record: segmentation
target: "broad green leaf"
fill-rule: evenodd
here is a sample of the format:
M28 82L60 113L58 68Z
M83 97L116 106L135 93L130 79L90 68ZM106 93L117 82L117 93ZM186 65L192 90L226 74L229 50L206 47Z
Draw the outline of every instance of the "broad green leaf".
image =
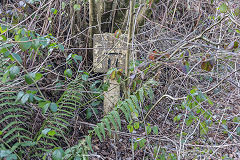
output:
M22 92L21 90L17 95L16 102L20 100L24 94L23 90Z
M47 111L51 103L46 103L42 108L42 112L44 115Z
M75 4L74 6L74 10L77 11L79 11L81 7L80 4Z
M127 127L130 133L134 132L133 131L133 126L131 125L127 125Z
M237 116L233 118L233 122L238 123L240 122L240 117L237 117Z
M56 133L56 131L54 130L52 130L47 133L49 136L54 136Z
M34 95L31 93L29 93L29 102L33 102L34 98Z
M22 62L22 60L20 56L16 53L11 53L11 55L9 55L12 60L14 61L15 60L19 63L21 64Z
M30 73L25 75L25 82L30 85L31 84L34 82L33 80L35 76L35 74L30 72Z
M2 25L1 24L0 29L1 34L2 34L7 31L8 28L6 27L8 26Z
M20 70L18 66L14 66L10 68L9 71L10 78L11 80L15 79L16 75L20 72Z
M186 119L186 125L189 126L191 125L193 121L192 117L188 117L190 118Z
M91 104L91 106L95 107L99 105L101 102L102 101L93 101Z
M147 127L146 125L146 129L148 136L151 132L151 128L149 124Z
M37 101L42 101L43 99L35 95L34 94L34 99Z
M67 69L64 71L64 75L70 78L72 77L72 70L71 69Z
M136 142L134 142L134 150L136 150L138 146L138 143Z
M182 115L178 114L180 115L175 116L174 118L174 122L179 121L180 120Z
M4 132L0 131L0 135L4 134L2 133Z
M0 41L6 41L7 39L7 37L3 35L0 36Z
M43 48L47 47L50 41L50 39L43 37L39 37L38 39L40 44L42 45L42 49Z
M63 160L63 158L65 154L62 148L58 148L60 149L56 149L53 153L52 156L52 160Z
M153 131L155 135L158 135L158 125L157 127L156 125L152 127Z
M139 122L134 122L134 127L135 129L139 129Z
M73 59L77 60L82 61L82 56L80 56L76 54L75 54L71 57L73 57Z
M219 8L220 12L223 13L227 12L228 8L229 7L225 4L227 3L222 3Z
M25 94L21 99L21 103L24 104L28 101L29 97L29 94Z
M51 103L50 105L50 109L53 113L57 112L58 106L56 103Z
M146 140L145 138L144 138L140 140L139 143L139 147L141 148L145 146Z
M48 132L52 130L49 128L44 128L46 129L42 130L42 134L45 135L47 135Z
M41 79L43 75L40 73L35 73L35 78L34 76L35 81L37 81Z
M108 91L109 85L110 84L104 83L102 86L103 91Z
M19 40L21 41L18 43L20 48L21 48L22 51L26 51L27 50L31 47L32 43L31 39L30 41L28 37L23 37Z

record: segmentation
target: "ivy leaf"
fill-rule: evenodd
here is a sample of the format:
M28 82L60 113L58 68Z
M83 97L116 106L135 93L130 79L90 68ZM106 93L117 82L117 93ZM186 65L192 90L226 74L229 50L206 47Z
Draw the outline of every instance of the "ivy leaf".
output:
M220 12L223 13L227 12L228 8L228 6L224 3L223 2L219 8Z
M22 51L26 51L27 50L31 47L32 44L31 40L30 42L28 37L23 37L19 40L21 41L18 43L20 48Z
M29 94L25 94L21 99L21 103L24 104L28 101L29 97Z
M20 70L18 66L14 66L10 68L9 71L10 78L11 80L15 79L16 75L20 72Z
M57 112L58 106L56 103L51 103L50 105L50 109L53 113Z

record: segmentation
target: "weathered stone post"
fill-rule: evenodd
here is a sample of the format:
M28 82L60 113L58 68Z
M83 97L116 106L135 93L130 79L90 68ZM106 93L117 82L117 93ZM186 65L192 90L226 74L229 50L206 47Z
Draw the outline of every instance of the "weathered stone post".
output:
M114 34L110 33L105 33L103 34L94 34L93 39L93 63L94 71L100 73L107 73L107 71L111 68L113 68L124 69L125 63L125 56L127 52L127 43L126 45L127 40L126 36L122 35L118 38L115 38ZM106 114L112 110L115 104L116 104L120 97L120 86L116 80L113 80L109 79L110 87L109 85L108 91L104 93L104 113ZM104 81L107 81L107 76L104 76Z

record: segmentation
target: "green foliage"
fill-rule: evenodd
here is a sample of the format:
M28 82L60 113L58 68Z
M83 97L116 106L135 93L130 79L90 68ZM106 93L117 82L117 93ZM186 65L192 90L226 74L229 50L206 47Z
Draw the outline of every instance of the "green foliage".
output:
M111 124L115 130L116 131L121 130L121 123L120 112L124 113L125 118L131 123L127 126L129 132L133 132L133 128L138 129L139 127L139 122L135 122L132 126L132 120L138 118L139 112L141 111L140 104L141 103L143 102L145 97L152 97L153 95L152 89L152 85L156 84L156 82L152 80L149 80L138 90L133 94L129 96L129 98L122 101L119 101L113 111L109 112L97 125L90 133L91 136L94 132L97 137L98 137L100 141L103 141L103 137L105 139L106 134L105 131L105 126L109 136L111 136ZM147 134L150 134L152 129L149 123L146 129L147 129ZM155 125L154 129L154 133L156 134L158 133L158 129ZM143 146L145 143L143 139L140 143L140 146ZM88 141L88 142L91 147L89 139Z

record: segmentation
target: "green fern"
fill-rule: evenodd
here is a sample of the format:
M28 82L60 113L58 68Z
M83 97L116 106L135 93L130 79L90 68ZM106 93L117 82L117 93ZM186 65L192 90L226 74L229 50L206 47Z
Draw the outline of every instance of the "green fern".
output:
M146 98L150 97L151 101L153 98L153 91L151 86L155 84L156 84L156 82L152 80L150 80L145 83L142 87L133 94L129 96L130 98L123 100L125 101L120 101L117 103L117 107L112 110L114 111L109 112L101 121L101 123L98 123L90 133L91 133L90 135L86 137L86 140L89 146L91 146L91 137L92 133L95 133L95 134L99 139L101 141L103 140L102 137L103 136L105 140L105 125L108 132L109 136L111 136L111 125L114 127L115 131L121 130L121 125L120 112L123 112L125 117L129 123L132 119L132 113L134 113L137 117L140 110L141 112L140 104L144 102L144 98Z

